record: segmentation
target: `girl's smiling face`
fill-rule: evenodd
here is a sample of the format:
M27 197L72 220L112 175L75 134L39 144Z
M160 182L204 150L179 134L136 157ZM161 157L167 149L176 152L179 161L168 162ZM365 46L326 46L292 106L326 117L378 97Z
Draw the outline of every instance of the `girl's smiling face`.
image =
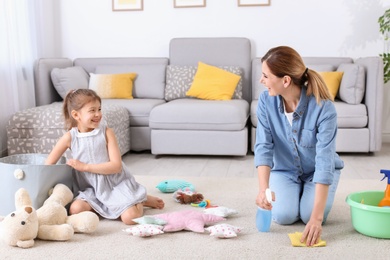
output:
M89 132L93 130L98 127L102 118L101 108L101 104L97 99L86 104L78 111L72 111L72 115L77 122L77 125L79 132Z
M284 77L280 78L271 73L271 72L266 62L262 62L262 76L260 80L260 83L264 85L268 90L268 92L270 96L274 96L281 95L284 91L285 90L283 78Z

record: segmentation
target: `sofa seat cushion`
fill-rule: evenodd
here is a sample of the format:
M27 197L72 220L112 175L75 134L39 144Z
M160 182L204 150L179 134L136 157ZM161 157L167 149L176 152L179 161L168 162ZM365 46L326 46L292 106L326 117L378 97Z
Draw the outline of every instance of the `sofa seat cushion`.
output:
M20 111L14 114L8 122L7 128L8 150L8 155L23 153L50 153L52 149L60 137L65 133L63 116L62 115L62 102L56 102L49 105L40 106ZM113 128L117 138L122 155L130 150L130 121L128 109L115 105L102 105L103 118L109 127Z
M356 105L348 104L339 100L337 100L334 102L337 113L337 120L338 128L362 128L367 127L368 121L367 107L363 104L358 104ZM254 100L251 104L251 108L250 112L251 116L251 122L254 127L257 127L257 115L256 115L258 100Z
M149 117L152 109L157 106L165 103L165 101L161 99L141 99L137 98L132 100L120 99L106 99L102 100L102 105L108 104L113 105L113 104L121 106L125 108L129 111L130 117L130 123L131 127L144 126L149 126Z
M340 101L335 101L335 106L337 113L337 118L338 128L362 128L367 127L368 121L368 115L366 106L363 104L350 104Z
M189 130L199 130L236 131L244 129L249 115L249 103L245 100L234 99L227 101L216 101L193 99L187 98L189 99L179 99L171 101L163 105L155 107L150 114L149 126L153 129Z

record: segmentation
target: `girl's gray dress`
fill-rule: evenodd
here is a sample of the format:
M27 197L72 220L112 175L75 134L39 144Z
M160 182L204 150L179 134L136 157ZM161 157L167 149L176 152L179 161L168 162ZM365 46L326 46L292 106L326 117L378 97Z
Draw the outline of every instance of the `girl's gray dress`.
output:
M77 199L81 199L87 201L94 210L104 218L112 219L116 219L128 208L142 202L146 201L146 189L136 181L122 161L122 172L108 175L85 172L73 171L73 188ZM72 158L80 161L84 163L95 164L101 163L109 161L106 137L106 125L102 122L99 127L88 133L79 133L77 127L70 129L71 139L71 150Z

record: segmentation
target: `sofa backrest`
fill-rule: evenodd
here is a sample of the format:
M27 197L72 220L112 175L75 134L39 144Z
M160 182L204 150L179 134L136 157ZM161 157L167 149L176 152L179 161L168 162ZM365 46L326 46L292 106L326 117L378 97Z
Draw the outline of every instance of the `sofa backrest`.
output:
M243 85L243 98L249 102L251 99L251 45L250 40L246 38L235 37L218 38L175 38L170 41L169 52L169 65L180 65L197 66L199 61L210 65L217 66L239 66L243 71L242 83Z
M137 76L134 82L133 95L136 98L147 98L164 99L165 77L166 67L168 64L168 58L79 58L74 60L74 66L81 66L89 73L104 74L127 73L136 73Z
M72 66L72 60L65 58L43 58L36 61L34 65L34 82L35 94L36 106L46 105L57 101L61 101L62 99L54 87L51 77L51 71L55 68L66 68Z
M34 73L36 100L36 106L49 104L54 102L63 100L56 90L53 84L51 76L52 70L56 68L63 69L76 66L81 67L88 73L107 74L115 73L134 72L137 76L134 82L133 96L137 98L143 98L164 99L165 77L166 67L168 63L168 58L78 58L73 61L67 58L44 58L37 60L34 69Z
M305 64L308 68L318 71L336 71L343 68L348 67L347 64L354 64L353 58L341 57L302 57ZM265 88L260 82L262 74L261 66L262 66L260 57L257 57L252 60L252 99L257 100L260 94ZM363 84L364 88L364 78L362 83L362 76L364 77L364 70L362 66L355 64L359 75L355 74L355 75L348 73L347 77L344 78L344 82L356 76L356 80L360 80L360 84ZM359 66L362 68L359 70Z

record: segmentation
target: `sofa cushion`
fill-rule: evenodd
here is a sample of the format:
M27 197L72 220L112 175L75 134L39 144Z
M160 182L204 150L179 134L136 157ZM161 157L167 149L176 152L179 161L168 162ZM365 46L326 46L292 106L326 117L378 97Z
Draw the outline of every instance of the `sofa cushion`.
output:
M332 97L332 100L334 100L339 91L340 83L342 79L343 75L343 72L326 71L324 72L319 72L319 73L322 77L323 78L330 93Z
M322 64L310 64L306 65L309 69L314 70L318 72L335 71L336 69L336 67L332 65Z
M355 105L346 103L339 100L337 100L334 102L337 114L337 122L338 128L359 128L366 127L368 122L368 118L367 109L364 104L357 104ZM250 111L250 116L251 122L254 127L257 127L257 114L256 116L257 110L258 100L254 100L251 104Z
M202 99L211 100L231 100L233 96L234 91L241 77L233 73L231 73L217 67L203 63L204 62L199 62L197 72L190 88L186 93L187 96L194 97Z
M241 130L245 127L249 113L249 105L247 101L235 99L227 101L217 101L193 99L177 99L156 107L151 111L149 125L153 129L163 129L186 130L209 130L236 131Z
M169 101L180 98L187 98L186 93L190 88L197 70L197 66L181 65L168 65L167 68L166 77L165 96L165 100ZM237 66L217 66L222 69L240 76L242 76L242 69ZM234 92L233 99L242 99L242 79L240 79Z
M132 93L133 87L133 81L136 77L136 73L112 74L98 74L90 73L90 77L89 88L93 90L103 99L107 98L120 99L133 99Z
M363 104L349 104L341 101L337 101L335 102L334 102L337 114L337 122L338 128L360 128L367 127L368 121L368 115L366 106Z
M161 99L142 99L138 98L130 100L122 99L106 99L102 100L102 106L109 105L117 105L125 108L129 111L130 117L130 123L131 127L149 127L149 119L150 113L153 108L157 106L165 103L165 100Z
M54 87L60 96L64 99L66 95L69 91L73 89L88 88L89 80L89 76L87 72L83 68L78 66L63 68L54 68L51 72L51 77Z
M363 99L365 91L365 72L364 67L358 64L340 64L337 70L338 71L344 72L343 77L341 82L338 96L341 100L350 104L360 104Z
M144 64L142 65L104 65L96 66L95 73L100 74L125 73L136 73L137 77L134 82L133 93L133 98L149 98L164 99L165 78L166 66L165 64Z

